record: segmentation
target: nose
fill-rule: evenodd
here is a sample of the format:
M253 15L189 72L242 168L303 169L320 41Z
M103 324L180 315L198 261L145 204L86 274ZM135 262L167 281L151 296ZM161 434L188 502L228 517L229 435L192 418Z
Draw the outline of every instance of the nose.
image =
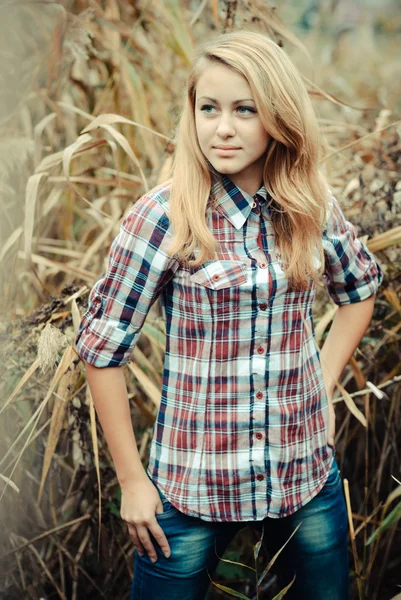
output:
M235 130L233 121L231 116L227 114L222 114L220 118L218 123L216 132L219 137L224 138L235 135Z

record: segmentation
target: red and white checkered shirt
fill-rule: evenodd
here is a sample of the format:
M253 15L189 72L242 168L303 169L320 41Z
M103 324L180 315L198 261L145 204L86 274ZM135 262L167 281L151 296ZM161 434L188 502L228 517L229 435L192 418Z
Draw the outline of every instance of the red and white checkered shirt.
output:
M218 199L216 209L209 213L209 227L220 244L218 260L211 260L196 269L184 267L166 252L172 236L168 213L169 185L164 186L139 199L123 221L118 235L112 243L107 270L91 290L88 309L82 318L76 338L80 358L97 367L118 366L128 362L151 306L159 297L166 322L166 347L160 407L154 427L147 473L172 504L181 512L209 521L251 521L288 516L312 499L325 484L335 451L327 443L328 405L319 357L313 331L312 306L317 287L312 282L306 291L290 291L275 245L267 193L264 186L253 197L239 189L227 176L213 183L212 192ZM383 277L380 267L356 235L356 230L346 219L333 196L323 237L327 289L334 302L340 305L361 301L375 293Z

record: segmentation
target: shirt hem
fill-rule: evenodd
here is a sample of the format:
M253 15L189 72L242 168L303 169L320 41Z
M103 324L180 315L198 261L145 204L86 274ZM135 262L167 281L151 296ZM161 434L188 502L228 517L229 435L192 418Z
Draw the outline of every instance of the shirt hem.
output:
M183 514L190 517L194 517L209 522L260 522L267 518L278 519L288 517L310 502L323 488L328 478L331 467L335 458L335 448L333 448L333 452L327 468L322 479L313 491L303 500L296 505L290 510L283 514L268 511L265 515L259 518L249 518L235 519L219 518L217 519L205 514L186 509L184 510L167 496L164 489L157 482L157 486L171 505ZM154 483L151 473L148 466L147 473L152 482Z

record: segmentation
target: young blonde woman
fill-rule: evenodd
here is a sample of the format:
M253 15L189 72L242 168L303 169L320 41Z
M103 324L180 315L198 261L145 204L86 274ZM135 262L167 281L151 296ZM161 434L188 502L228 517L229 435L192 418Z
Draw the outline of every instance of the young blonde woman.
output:
M286 597L298 600L347 600L349 593L346 508L334 448L335 418L331 400L335 384L369 324L382 273L331 194L319 169L320 141L315 115L301 77L283 50L263 34L241 31L222 35L202 47L190 71L185 102L178 130L171 179L135 202L112 245L107 271L93 287L76 339L79 354L85 362L88 381L122 489L121 515L136 547L132 600L203 600L216 564L234 535L245 526L263 527L265 547L272 555L295 533L276 562L281 588L296 578ZM149 309L159 297L166 321L166 349L160 409L154 428L147 473L141 464L133 431L124 376L119 366L129 361ZM312 305L317 285L324 285L339 308L321 352L313 339Z

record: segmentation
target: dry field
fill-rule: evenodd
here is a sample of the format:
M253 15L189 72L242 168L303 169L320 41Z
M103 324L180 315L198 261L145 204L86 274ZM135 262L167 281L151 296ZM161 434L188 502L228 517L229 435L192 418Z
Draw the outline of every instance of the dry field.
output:
M91 402L83 367L73 347L74 335L92 285L104 271L109 248L123 217L137 199L167 172L186 73L197 43L224 30L244 27L269 34L286 49L300 68L318 112L326 146L324 165L331 185L346 214L380 262L385 273L370 326L343 375L335 400L337 417L336 450L348 504L350 527L349 559L352 578L352 600L387 600L401 598L401 182L401 114L400 89L401 9L397 1L383 0L378 8L373 2L314 1L269 3L262 0L146 0L4 1L0 3L1 93L0 185L1 355L0 455L1 599L128 599L133 568L133 547L119 513L119 487ZM145 466L152 427L158 408L164 355L165 332L158 304L150 313L130 363L124 367L137 439ZM264 550L248 533L241 532L229 547L217 571L208 599L234 597L218 585L237 590L237 597L265 600L280 596ZM335 313L329 298L320 292L315 309L317 338L323 340ZM258 576L248 570L237 563L256 567Z

